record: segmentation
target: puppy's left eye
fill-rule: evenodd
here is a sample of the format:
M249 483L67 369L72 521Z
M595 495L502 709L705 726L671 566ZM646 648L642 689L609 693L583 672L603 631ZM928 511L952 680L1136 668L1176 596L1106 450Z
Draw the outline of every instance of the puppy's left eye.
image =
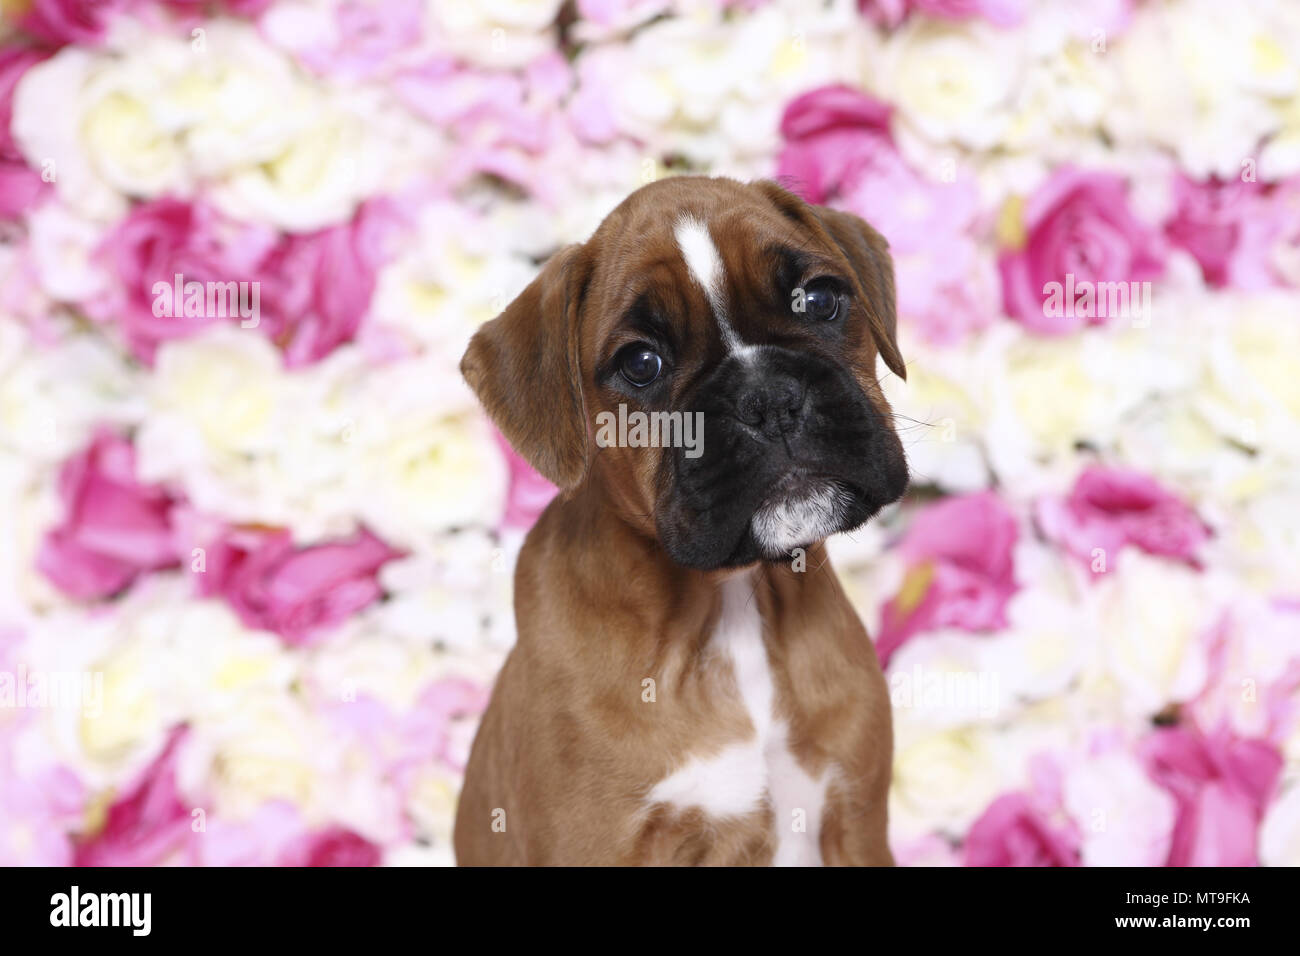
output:
M645 344L636 344L625 349L619 357L619 366L622 376L632 385L639 388L647 386L656 380L662 371L663 363L658 353Z
M824 282L814 281L801 290L796 290L793 305L794 312L812 320L826 322L834 320L838 315L841 305L841 296L832 284ZM802 291L802 296L798 295L798 291Z

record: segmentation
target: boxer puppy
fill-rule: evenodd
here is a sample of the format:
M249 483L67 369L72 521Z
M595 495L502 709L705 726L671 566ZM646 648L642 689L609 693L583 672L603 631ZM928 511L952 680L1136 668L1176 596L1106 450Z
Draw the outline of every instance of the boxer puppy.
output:
M896 346L893 271L884 238L855 216L809 205L772 183L678 176L639 189L614 210L587 242L558 251L513 304L474 335L460 368L513 447L562 490L526 538L515 574L516 645L504 665L474 742L456 819L455 848L460 865L892 864L885 827L892 748L890 702L874 648L827 562L823 538L861 525L906 490L908 468L875 372L877 356L900 378L906 371ZM698 447L623 447L598 439L598 422L621 412L681 412L704 424Z

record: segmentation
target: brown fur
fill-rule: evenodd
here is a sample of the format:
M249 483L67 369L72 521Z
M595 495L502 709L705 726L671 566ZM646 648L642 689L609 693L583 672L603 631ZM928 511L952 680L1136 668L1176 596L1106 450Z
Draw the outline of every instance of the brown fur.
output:
M894 341L893 275L884 239L854 216L808 206L773 184L684 177L654 184L634 194L605 221L590 241L560 251L522 295L475 336L462 365L466 377L514 447L564 490L531 531L519 559L514 587L518 640L500 675L473 747L456 821L455 846L460 864L764 864L776 849L771 810L723 820L644 801L651 788L687 759L752 737L753 728L735 689L730 662L706 650L719 614L718 583L734 571L704 572L681 568L657 544L653 522L661 448L598 448L590 437L594 416L626 399L597 386L595 368L635 336L618 328L619 318L646 287L671 301L673 315L709 315L703 291L691 281L672 233L673 217L687 209L708 224L725 264L734 325L743 341L790 341L790 328L759 325L764 309L746 307L746 297L772 283L763 249L780 243L797 245L857 284L846 329L850 365L869 398L889 418L875 375L877 349L897 375L906 373ZM756 594L779 716L789 724L791 751L810 774L830 773L819 843L826 864L890 864L885 828L892 741L888 693L871 643L818 545L808 550L805 573L782 564L758 565ZM723 350L715 323L697 320L676 330L686 343L676 367L684 377L719 360ZM655 702L642 700L646 679L654 680ZM492 827L496 810L504 811L504 833Z

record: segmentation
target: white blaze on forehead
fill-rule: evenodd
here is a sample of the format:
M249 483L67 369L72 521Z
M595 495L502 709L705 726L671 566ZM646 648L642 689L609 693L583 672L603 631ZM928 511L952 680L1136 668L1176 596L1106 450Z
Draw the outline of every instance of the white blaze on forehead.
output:
M729 352L745 351L746 347L742 344L728 320L725 297L725 279L723 262L706 224L691 215L683 215L675 222L674 233L678 245L692 277L704 290Z

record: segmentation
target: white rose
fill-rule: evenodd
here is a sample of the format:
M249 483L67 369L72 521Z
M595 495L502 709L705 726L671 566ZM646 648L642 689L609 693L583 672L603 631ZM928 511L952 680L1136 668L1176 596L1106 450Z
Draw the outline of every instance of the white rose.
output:
M0 323L0 445L53 467L85 446L96 426L108 423L131 424L144 413L138 394L140 374L124 360L122 354L97 334L76 333L49 347L34 345L22 327Z
M995 735L985 730L969 727L934 730L914 729L904 721L898 721L889 809L891 835L923 835L939 830L951 833L963 833L1004 787L994 749L997 743Z
M38 282L47 296L59 301L77 303L93 313L100 299L107 298L112 278L97 257L107 234L104 227L80 216L61 202L45 202L27 213L29 247Z
M72 767L98 785L115 782L124 771L155 750L167 731L177 723L224 719L242 708L249 696L286 694L294 674L294 665L276 636L245 629L233 612L220 601L195 599L189 575L156 574L113 605L112 614L89 618L79 610L64 611L36 625L30 636L31 665L47 670L85 672L96 675L101 687L98 703L69 712L51 711L52 738Z
M1001 673L987 665L985 638L958 631L944 631L923 635L905 644L891 658L886 677L895 714L906 710L908 721L916 724L929 723L942 728L981 722L992 722L1004 717L1013 705L1006 695Z
M499 543L483 531L469 529L433 540L432 547L385 565L379 572L379 579L390 599L368 610L366 615L386 632L422 648L436 641L455 652L463 652L469 662L484 662L484 672L477 675L490 682L502 653L513 644L512 574L520 540L504 540Z
M1068 812L1079 825L1082 838L1082 863L1088 866L1161 866L1168 854L1177 808L1173 798L1152 781L1133 755L1125 751L1111 752L1067 763L1063 785L1063 801Z
M438 37L439 44L463 59L485 67L509 68L522 66L553 49L553 40L549 31L559 12L562 0L484 0L474 3L465 3L458 0L428 0L427 35Z
M488 424L463 381L438 374L439 359L403 361L371 378L358 414L357 440L360 465L352 479L358 514L377 534L396 546L418 549L449 529L473 525L494 526L499 520L504 506L507 478L505 459Z
M972 491L987 487L990 476L983 449L992 376L997 374L1003 356L988 347L993 341L983 338L950 348L931 348L904 329L901 348L909 363L907 382L890 374L881 378L883 389L895 413L895 426L902 440L914 480L935 484L951 492Z
M955 25L923 17L912 17L887 39L871 85L884 99L896 105L898 122L928 141L989 150L1004 140L1011 126L1011 101L1020 88L1024 71L1023 54L1013 35L976 22Z
M1216 4L1184 0L1175 4L1139 5L1130 28L1114 42L1106 57L1113 57L1124 93L1104 118L1107 130L1123 144L1156 141L1176 151L1181 164L1197 179L1215 175L1232 179L1241 173L1244 149L1264 138L1279 125L1266 97L1295 87L1295 65L1290 63L1267 21L1244 8L1241 16L1223 18Z
M213 465L270 452L295 423L287 414L287 375L282 370L279 352L260 331L216 324L197 336L165 342L159 349L149 394L150 414L137 441L143 475L167 476L182 470L171 466L195 458Z
M1265 866L1300 866L1300 782L1292 781L1291 785L1270 805L1261 823L1258 846L1260 861Z
M443 360L445 376L459 376L458 365L470 337L480 325L500 313L533 278L537 270L528 259L507 249L511 239L495 220L468 216L461 208L437 202L422 211L418 231L401 256L380 270L369 321L397 330L410 345Z
M1095 639L1097 625L1080 593L1080 583L1072 579L1072 569L1064 563L1068 559L1032 539L1019 541L1015 550L1016 577L1021 587L1007 605L1008 627L982 640L981 665L996 677L1007 708L1019 700L1038 700L1062 695L1072 685L1084 663L1086 650Z
M1120 567L1105 575L1093 589L1091 597L1095 602L1103 669L1123 690L1120 703L1135 720L1151 716L1169 704L1191 700L1205 685L1208 675L1206 637L1217 613L1211 579L1182 564L1129 549Z
M1300 355L1300 329L1295 322L1295 294L1278 292L1261 294L1222 294L1203 299L1194 320L1204 336L1201 347L1208 379L1193 394L1195 406L1226 438L1292 464L1300 455L1300 377L1296 373L1295 356Z

